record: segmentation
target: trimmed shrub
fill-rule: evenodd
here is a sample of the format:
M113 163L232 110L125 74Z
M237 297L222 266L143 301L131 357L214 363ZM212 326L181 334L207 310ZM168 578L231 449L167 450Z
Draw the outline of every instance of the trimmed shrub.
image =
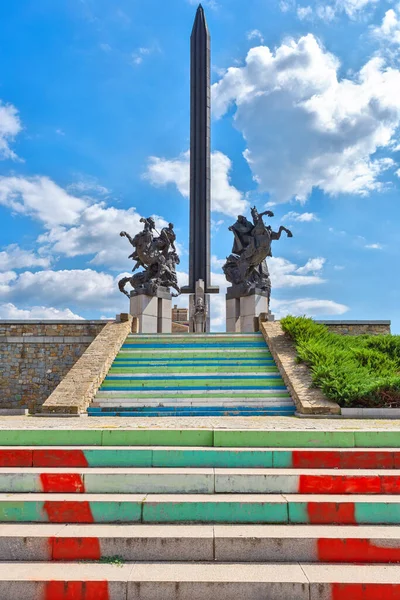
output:
M282 329L293 339L297 352L298 360L307 364L311 370L314 385L322 389L327 397L346 407L400 407L400 336L389 335L373 336L368 335L354 336L344 336L330 332L326 325L318 324L309 318L288 316L281 320Z

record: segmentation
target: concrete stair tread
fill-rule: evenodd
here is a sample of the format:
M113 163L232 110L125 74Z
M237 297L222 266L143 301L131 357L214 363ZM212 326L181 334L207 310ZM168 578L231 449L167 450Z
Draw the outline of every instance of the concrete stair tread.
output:
M50 536L80 538L85 537L91 537L132 538L209 538L214 536L214 526L201 524L197 525L192 525L124 524L58 524L38 523L36 524L0 523L0 539L4 537L45 537Z
M175 475L224 475L265 477L313 475L322 477L326 476L341 477L364 477L379 476L386 477L390 476L399 477L399 470L393 469L380 470L374 469L353 470L349 469L318 469L242 468L199 467L110 467L0 467L0 475L37 474L77 474L122 475L130 476L139 475L163 475L167 477Z
M361 525L357 526L343 525L298 525L294 524L284 525L237 525L233 524L225 525L202 524L194 525L176 524L172 525L168 524L62 524L40 523L0 523L0 538L9 537L46 537L50 536L80 538L84 537L141 538L218 538L282 539L315 538L344 539L349 538L353 539L398 540L400 545L400 525Z
M56 502L61 502L68 501L76 503L99 502L109 502L140 503L144 501L149 494L143 493L129 494L113 493L91 494L87 493L83 494L79 493L68 493L64 492L60 493L35 493L19 493L0 493L0 502Z
M369 503L400 504L400 495L364 495L360 494L342 495L313 495L280 493L274 494L245 494L241 493L195 494L167 494L145 493L128 494L114 493L83 494L75 493L13 493L0 493L0 502L17 501L27 502L32 501L53 501L57 502L64 501L87 502L105 501L110 502L120 502L173 503L223 503L227 502L235 504L256 503L301 503L318 502L335 504L336 503Z
M134 563L130 563L114 565L101 563L102 564L80 562L72 563L42 562L8 562L4 563L0 563L0 581L11 581L15 582L22 581L35 583L43 581L127 581L132 571ZM76 596L77 600L81 596Z
M300 582L306 584L310 582L331 583L400 583L400 568L396 565L333 565L306 563L284 564L280 563L250 564L242 563L239 569L237 563L145 563L141 562L125 563L119 565L87 563L55 563L31 562L28 570L25 562L8 562L0 564L0 581L32 581L32 572L36 582L41 580L72 581L82 581L82 578L89 581L107 580L112 581L132 581L165 582L242 582Z
M301 566L308 580L312 583L353 583L366 584L387 583L400 584L400 568L396 565L356 565L340 564L336 565L328 564L324 564L302 563Z
M15 580L30 581L34 572L36 580L80 581L84 578L90 581L102 580L119 581L126 581L129 577L129 581L208 581L210 577L215 581L244 581L273 581L277 582L286 581L299 581L307 583L307 579L299 565L293 563L288 570L287 565L273 564L256 564L252 565L244 564L239 570L236 564L226 564L202 563L198 564L184 563L142 563L138 562L119 565L84 563L29 563L29 569L26 568L26 564L9 562L0 564L0 581L6 581Z

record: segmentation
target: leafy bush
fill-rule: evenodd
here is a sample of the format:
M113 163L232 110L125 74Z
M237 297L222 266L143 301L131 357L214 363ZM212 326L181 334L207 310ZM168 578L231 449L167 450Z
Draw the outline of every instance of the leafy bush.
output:
M372 336L368 335L354 336L344 336L330 332L326 326L318 324L309 318L288 316L281 321L282 329L292 337L297 351L298 360L307 364L311 370L314 385L322 389L326 396L342 406L380 407L385 406L400 407L400 336L388 335Z

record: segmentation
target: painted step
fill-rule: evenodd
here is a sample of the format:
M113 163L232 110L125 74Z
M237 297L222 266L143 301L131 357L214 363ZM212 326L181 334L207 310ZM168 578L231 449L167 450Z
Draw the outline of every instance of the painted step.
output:
M165 349L165 347L155 349L150 347L146 348L141 348L137 350L132 345L127 347L122 346L117 357L138 357L147 358L155 356L158 358L177 358L181 357L188 358L213 358L220 357L241 358L245 355L247 358L256 357L270 357L271 354L266 346L258 346L255 348L245 348L241 349L231 343L228 347L208 346L207 347L201 346L197 348L185 348L177 347Z
M144 377L150 372L143 369L153 369L157 374L164 373L181 377L182 375L199 374L218 374L225 375L230 371L234 369L235 373L239 373L243 375L270 373L279 373L278 367L271 364L252 364L240 365L233 363L229 363L229 365L209 365L205 364L179 365L175 364L171 365L138 365L134 365L124 362L123 363L115 362L109 371L109 375L134 375L137 377Z
M183 417L208 417L212 416L217 417L246 417L287 416L294 416L295 412L295 407L288 409L282 408L273 408L262 410L256 410L242 411L225 409L218 412L211 412L207 411L199 412L195 412L190 409L186 411L178 412L174 411L164 412L143 412L135 410L116 410L108 412L91 412L88 408L88 416L92 418L95 417L129 417L142 418Z
M114 493L125 494L145 493L160 494L328 494L362 494L369 495L400 494L400 476L398 471L390 470L374 472L370 470L355 471L271 469L155 468L93 468L83 469L19 467L0 469L0 493L23 493L32 492L94 494Z
M250 351L249 356L246 351L238 349L236 357L229 354L223 355L219 353L213 353L209 356L204 356L203 352L197 356L193 356L183 351L184 356L180 361L174 353L163 353L167 355L160 357L156 350L151 357L147 352L136 351L138 352L125 352L122 350L117 354L114 360L118 363L126 363L130 364L135 363L139 364L147 362L161 366L165 364L178 365L182 363L185 366L205 363L216 366L229 365L230 363L242 365L251 364L273 366L274 362L273 357L267 349L262 353Z
M128 334L127 339L141 339L156 340L161 338L164 339L177 339L182 340L189 339L187 340L198 339L217 340L223 338L227 338L236 340L245 339L251 339L258 338L262 336L261 332L247 333L237 333L215 332L209 332L206 334L187 334L183 333L161 334Z
M243 341L239 343L235 341L219 341L211 345L209 340L201 341L188 340L186 341L181 340L173 341L166 340L164 343L162 340L154 341L149 344L144 341L131 339L123 344L122 349L147 349L151 348L153 350L164 349L196 349L205 348L209 350L230 348L234 343L236 348L246 349L261 348L265 348L265 343L263 339L252 341Z
M109 429L103 427L95 428L69 429L67 423L65 429L0 429L0 446L99 446L162 446L230 448L245 448L249 449L276 448L297 450L318 448L326 450L332 448L336 450L347 448L372 449L376 452L386 449L400 449L400 430L338 430L324 431L318 430L270 429L221 429L215 428L167 429L148 427L113 428Z
M89 408L92 409L101 407L106 408L121 408L133 406L137 408L142 407L170 407L174 408L185 407L187 411L190 407L205 408L209 410L217 410L221 411L223 407L243 407L244 403L243 399L222 400L218 398L206 398L194 400L189 397L167 399L161 398L147 398L144 400L139 397L133 402L132 398L118 398L107 396L97 397L97 401L92 403ZM280 407L287 406L293 407L293 402L290 398L270 396L254 398L247 399L245 406L252 408L257 407L259 408L276 406Z
M367 524L400 525L400 497L391 495L378 496L358 495L325 495L235 494L86 494L41 494L37 493L19 494L0 494L0 522L9 523L17 522L84 523L224 523L284 524L288 523L317 525L318 524L358 525Z
M252 398L258 399L271 397L276 398L291 399L287 390L279 390L264 388L260 388L257 390L231 390L227 391L213 390L212 395L209 390L205 389L203 391L197 392L177 389L171 392L166 392L161 389L151 391L145 390L138 390L131 392L107 389L98 391L96 397L98 399L106 398L126 400L139 398L148 399L146 398L178 399L189 398L193 400L200 400L207 401L216 398L220 401L226 399L230 400L238 399L243 401L243 398L251 399Z
M324 565L301 563L242 564L240 570L235 563L123 563L119 565L83 563L30 563L28 570L23 563L11 562L0 565L0 596L6 600L51 600L55 599L70 600L81 599L114 600L221 600L240 598L248 600L262 600L266 598L274 600L367 600L378 598L396 600L400 593L400 570L397 565Z
M293 404L286 406L275 406L254 408L224 407L218 408L216 407L211 410L207 408L195 407L134 407L130 406L117 408L88 407L87 412L89 417L131 416L134 417L180 417L201 416L205 417L210 416L266 416L270 415L281 416L293 416L296 410Z
M332 563L400 563L400 528L384 526L358 526L248 525L86 525L23 524L0 524L0 561L94 561L118 556L123 561L165 561L231 562L290 562L294 561Z
M0 467L55 467L59 468L86 467L215 467L234 469L238 468L321 469L381 469L400 469L400 449L365 450L353 449L304 449L300 450L268 448L252 449L241 448L173 447L142 446L128 447L105 447L85 446L70 448L63 446L22 447L4 446L0 448Z
M178 412L182 411L186 412L190 410L201 413L206 411L211 414L214 412L223 412L224 408L243 411L259 410L271 408L293 408L294 404L290 399L269 397L264 401L259 399L248 405L239 400L223 403L219 402L217 398L215 403L207 402L199 402L188 400L187 404L182 399L162 402L162 399L153 399L152 404L148 401L144 402L139 398L134 403L131 399L130 402L120 403L112 399L108 401L101 400L92 403L88 410L95 412L102 412L112 411L116 408L124 410L133 410L149 412L153 410L159 412Z

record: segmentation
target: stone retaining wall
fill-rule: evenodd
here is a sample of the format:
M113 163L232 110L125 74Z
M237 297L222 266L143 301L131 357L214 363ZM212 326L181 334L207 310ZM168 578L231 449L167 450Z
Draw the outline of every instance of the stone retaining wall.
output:
M91 321L77 320L75 321L0 321L0 408L26 408L32 405L41 405L48 397L100 332L107 325L107 321Z
M118 321L108 322L99 334L60 383L43 405L40 412L56 414L77 414L84 412L95 396L123 343L132 329L132 317L127 314L121 314Z
M386 335L391 333L391 321L374 321L346 320L342 321L338 320L326 320L322 321L316 321L316 323L324 324L326 326L334 333L345 335L363 335L361 334L379 335L383 334Z

